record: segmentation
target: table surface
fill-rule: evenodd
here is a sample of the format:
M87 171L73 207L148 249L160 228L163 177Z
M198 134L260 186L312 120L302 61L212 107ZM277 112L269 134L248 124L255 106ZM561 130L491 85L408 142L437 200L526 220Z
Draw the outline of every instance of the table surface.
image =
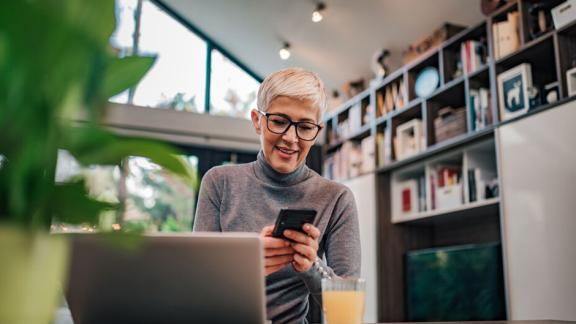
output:
M443 322L429 322L429 324L457 324L461 323L472 324L557 324L572 323L576 323L576 321L570 321L548 320L518 320L514 321L465 321ZM383 323L372 323L375 324L408 324L411 322L402 322L394 323L390 322L386 323L382 322ZM364 324L369 324L368 322Z

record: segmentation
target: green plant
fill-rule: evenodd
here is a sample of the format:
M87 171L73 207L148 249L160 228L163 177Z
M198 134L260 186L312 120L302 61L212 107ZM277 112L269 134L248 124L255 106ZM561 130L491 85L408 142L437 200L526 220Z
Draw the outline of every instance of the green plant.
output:
M94 200L87 195L84 180L79 177L65 183L54 183L58 149L67 149L82 165L101 164L119 164L126 156L143 156L190 181L194 180L185 163L176 156L176 151L162 143L142 139L118 137L98 125L110 97L134 86L154 63L153 57L132 57L118 58L108 42L115 26L114 0L17 0L1 2L0 7L0 155L4 157L0 163L0 221L17 224L27 229L48 230L52 221L76 224L95 223L101 211L120 207L118 205ZM79 116L84 116L84 122L72 122Z

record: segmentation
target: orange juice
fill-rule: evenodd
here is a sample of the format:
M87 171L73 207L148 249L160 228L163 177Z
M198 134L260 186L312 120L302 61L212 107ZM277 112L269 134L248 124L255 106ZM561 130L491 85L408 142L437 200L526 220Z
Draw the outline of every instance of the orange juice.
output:
M364 304L364 291L322 291L322 300L327 324L360 324L363 322Z

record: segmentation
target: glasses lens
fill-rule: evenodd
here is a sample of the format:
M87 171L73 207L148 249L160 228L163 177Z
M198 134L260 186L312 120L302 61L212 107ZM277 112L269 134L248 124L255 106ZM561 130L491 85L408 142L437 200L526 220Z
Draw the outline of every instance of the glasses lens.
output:
M281 116L275 115L269 115L268 120L268 127L270 131L276 133L281 134L285 132L290 125L290 121L286 118Z
M298 124L297 129L297 133L300 138L304 140L311 140L315 138L319 130L318 126L312 123L304 122L302 122Z

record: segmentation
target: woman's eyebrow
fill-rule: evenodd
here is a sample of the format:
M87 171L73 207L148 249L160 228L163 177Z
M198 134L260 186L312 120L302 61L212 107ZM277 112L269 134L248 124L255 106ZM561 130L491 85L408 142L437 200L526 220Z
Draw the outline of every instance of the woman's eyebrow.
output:
M291 117L283 113L272 113L270 114L277 115L284 117L293 121L294 121ZM316 123L314 119L306 118L304 118L297 121L307 122Z
M300 121L307 122L316 123L316 121L312 119L308 118L304 118L299 120Z

